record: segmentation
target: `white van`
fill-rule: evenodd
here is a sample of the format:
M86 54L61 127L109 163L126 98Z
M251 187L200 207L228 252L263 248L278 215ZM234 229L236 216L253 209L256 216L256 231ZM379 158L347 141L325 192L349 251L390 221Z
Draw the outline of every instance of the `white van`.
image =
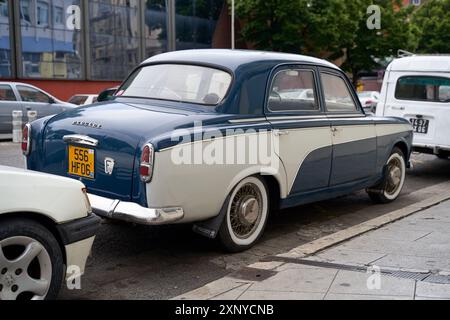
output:
M380 100L376 112L376 116L394 116L406 118L412 122L415 132L413 144L414 150L423 153L434 154L441 158L448 158L450 154L450 56L411 56L394 60L387 68L382 88Z

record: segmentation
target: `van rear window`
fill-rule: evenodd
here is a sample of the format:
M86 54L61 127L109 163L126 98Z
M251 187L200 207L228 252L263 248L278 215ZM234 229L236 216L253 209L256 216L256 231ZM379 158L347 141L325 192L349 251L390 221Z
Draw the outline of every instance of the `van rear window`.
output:
M450 102L450 78L423 76L405 76L407 77L402 77L398 80L395 93L395 98L401 100L409 100L422 101L439 102L443 103Z

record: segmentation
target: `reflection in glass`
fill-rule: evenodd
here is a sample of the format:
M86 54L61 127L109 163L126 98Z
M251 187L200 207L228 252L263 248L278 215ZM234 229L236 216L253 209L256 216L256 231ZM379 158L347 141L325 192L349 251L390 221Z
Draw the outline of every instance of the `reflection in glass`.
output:
M211 48L218 19L224 7L224 0L176 0L176 30L177 50L191 49L196 48Z
M79 0L20 0L21 34L21 56L22 60L21 69L24 77L33 78L64 79L83 79L82 64L82 35L80 31L67 29L65 22L65 13L68 6L73 5L81 5Z
M11 50L10 39L12 31L9 25L9 9L7 0L0 0L0 78L11 77Z
M167 51L167 11L166 0L145 0L145 24L144 28L145 48L145 59L152 56Z
M139 62L139 40L138 23L139 19L138 0L128 0L126 1L89 1L90 42L91 72L92 79L99 80L123 80L134 68Z

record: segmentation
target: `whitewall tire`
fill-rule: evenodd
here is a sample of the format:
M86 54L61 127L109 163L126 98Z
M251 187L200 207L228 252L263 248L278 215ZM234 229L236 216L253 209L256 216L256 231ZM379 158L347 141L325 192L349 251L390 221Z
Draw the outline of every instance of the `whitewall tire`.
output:
M377 203L388 203L396 200L399 196L403 188L405 182L406 176L406 161L405 156L402 151L398 148L394 148L386 164L386 169L385 176L383 180L379 185L372 188L368 190L368 194L373 201Z
M226 206L226 214L219 231L218 237L223 247L230 252L239 252L244 251L252 247L261 237L265 229L269 213L269 197L267 185L260 177L252 176L243 180L234 188L229 197Z

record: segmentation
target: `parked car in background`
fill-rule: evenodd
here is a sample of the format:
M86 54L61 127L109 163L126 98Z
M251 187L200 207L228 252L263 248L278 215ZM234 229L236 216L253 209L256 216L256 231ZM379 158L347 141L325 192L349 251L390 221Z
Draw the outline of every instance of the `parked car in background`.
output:
M113 88L109 88L101 92L98 96L97 101L99 102L108 101L112 99L118 88L119 87L115 87Z
M80 276L84 271L86 262L92 246L99 223L99 218L92 214L85 187L80 181L8 167L0 166L0 300L27 300L56 299L64 277L77 275L71 272L79 272Z
M40 118L60 113L67 110L77 107L76 105L64 102L54 97L48 93L34 86L28 84L13 82L0 82L0 134L5 138L12 134L12 112L15 110L19 110L23 112L23 118L22 120L24 124L28 122L27 113L29 111L37 111L37 118Z
M79 106L83 105L87 105L92 104L97 102L98 95L90 94L79 94L72 96L68 101L69 103L74 104Z
M380 97L380 93L375 91L364 91L359 93L358 92L358 96L362 106L366 112L371 113L375 113L376 111L377 105L379 101Z
M102 216L146 225L182 223L195 223L194 230L211 238L218 237L225 248L232 252L246 250L255 244L263 233L271 209L287 208L343 195L365 188L375 202L389 202L395 200L402 190L411 149L412 127L405 119L368 117L364 114L356 94L345 73L329 62L305 56L254 51L214 50L187 50L154 56L140 65L119 88L119 93L112 102L82 107L72 112L34 122L30 129L30 150L24 150L29 169L80 179L87 186L94 212ZM302 95L283 96L287 90L295 91L308 90L313 92L312 100L304 99ZM216 150L216 161L206 160L211 150ZM271 154L269 160L254 156L263 152ZM260 144L266 144L259 150L254 150ZM180 161L181 154L187 157Z
M387 68L383 84L380 103L377 110L377 116L392 116L403 117L412 123L414 130L414 139L413 144L414 150L422 153L433 154L441 158L447 159L450 155L450 56L410 56L393 61Z

